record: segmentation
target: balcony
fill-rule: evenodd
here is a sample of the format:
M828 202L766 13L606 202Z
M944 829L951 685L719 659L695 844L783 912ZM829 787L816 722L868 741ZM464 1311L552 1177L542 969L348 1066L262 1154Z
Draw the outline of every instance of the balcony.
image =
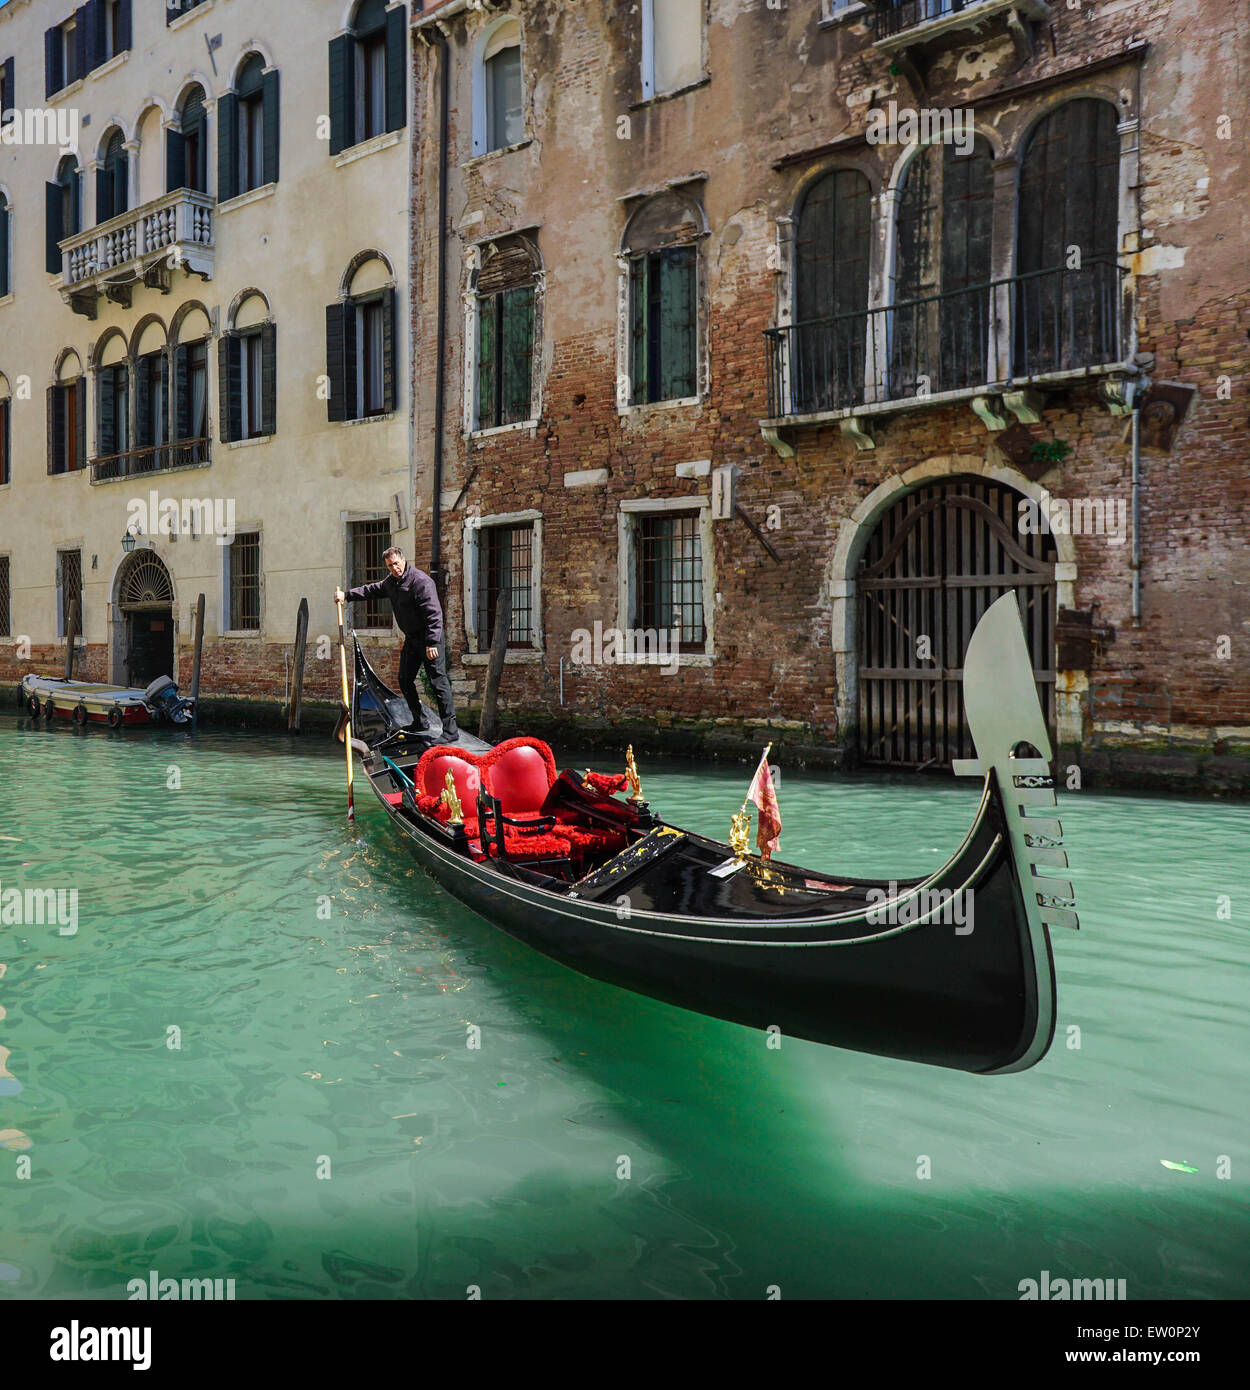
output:
M1075 270L1059 267L885 306L765 331L769 362L769 420L762 422L766 434L782 426L852 419L958 400L976 401L992 393L1025 391L1032 386L1136 370L1123 361L1132 335L1124 268L1106 259Z
M92 459L92 483L142 476L186 468L209 466L211 462L211 439L207 437L146 447Z
M214 200L209 195L181 188L59 243L63 259L61 294L74 310L94 320L100 295L128 307L133 286L140 283L168 294L173 271L179 268L211 280L214 261Z
M966 43L971 33L986 41L1005 33L1010 35L1019 62L1027 62L1034 54L1034 30L1031 22L1047 20L1052 12L1045 0L874 0L874 48L890 56L922 99L926 96L926 75L933 58L943 51Z

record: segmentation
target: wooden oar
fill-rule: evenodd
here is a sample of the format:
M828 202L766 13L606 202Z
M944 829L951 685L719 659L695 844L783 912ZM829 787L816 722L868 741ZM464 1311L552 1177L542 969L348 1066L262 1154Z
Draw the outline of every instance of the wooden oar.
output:
M345 642L343 600L336 600L340 643L341 683L341 691L345 720L342 719L346 754L348 805L347 818L349 823L354 823L354 804L352 736Z

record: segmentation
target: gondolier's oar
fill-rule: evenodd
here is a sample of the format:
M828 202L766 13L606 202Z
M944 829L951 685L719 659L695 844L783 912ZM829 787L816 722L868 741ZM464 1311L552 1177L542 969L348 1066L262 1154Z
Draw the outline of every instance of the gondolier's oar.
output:
M346 752L348 804L347 818L349 823L354 822L353 764L352 747L352 737L345 643L343 600L336 600L337 608L340 644L341 686L343 713L339 719L343 730L343 739Z

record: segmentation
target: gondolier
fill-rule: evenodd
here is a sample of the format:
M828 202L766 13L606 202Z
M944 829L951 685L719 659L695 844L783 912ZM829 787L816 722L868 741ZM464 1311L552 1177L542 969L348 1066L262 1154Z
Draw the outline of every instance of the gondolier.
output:
M450 682L445 671L443 614L435 585L431 577L408 562L399 547L389 547L382 556L389 574L380 580L356 586L346 591L335 589L335 602L349 602L385 595L390 601L396 622L405 636L399 663L398 684L413 716L410 732L419 732L428 728L416 684L417 675L423 664L434 692L442 725L442 741L453 744L459 737Z

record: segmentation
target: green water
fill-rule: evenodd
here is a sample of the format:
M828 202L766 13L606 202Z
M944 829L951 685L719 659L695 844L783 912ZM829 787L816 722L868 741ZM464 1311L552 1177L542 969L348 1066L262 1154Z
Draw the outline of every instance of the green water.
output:
M328 744L253 735L49 731L0 717L6 815L0 825L0 885L77 889L77 934L38 924L0 927L0 1007L0 1297L123 1297L130 1278L234 1278L238 1298L463 1298L474 1284L485 1298L720 1298L877 1297L1015 1298L1024 1278L1125 1278L1129 1299L1246 1296L1250 1291L1248 933L1250 926L1250 812L1245 806L1082 793L1060 795L1083 930L1055 934L1060 1026L1050 1055L1025 1075L983 1079L788 1041L772 1052L758 1033L672 1009L575 976L490 928L414 868L365 789L354 833L344 829L341 760ZM898 875L929 870L959 842L976 806L972 784L809 775L783 770L784 857L820 868ZM724 838L750 770L655 763L640 752L647 796L665 817Z

